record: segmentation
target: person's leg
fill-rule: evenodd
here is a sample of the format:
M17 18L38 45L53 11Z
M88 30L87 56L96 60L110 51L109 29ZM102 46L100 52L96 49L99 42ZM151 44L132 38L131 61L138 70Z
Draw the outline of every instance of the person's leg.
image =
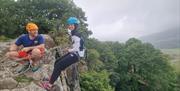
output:
M61 57L57 59L56 60L54 64L54 68L56 64L63 58L64 58L70 54L71 53L68 53L66 54Z
M13 52L8 52L7 51L6 56L13 61L20 60L22 61L16 61L22 65L17 64L19 65L18 66L22 67L18 69L17 72L19 73L27 69L28 65L28 61L25 59L23 58L25 58L29 55L25 52L23 51L11 51Z
M31 55L30 56L33 62L33 66L34 64L35 66L42 57L44 53L43 51L38 48L36 48L31 51Z
M13 52L8 52L6 53L6 57L10 58L11 60L15 60L19 59L19 53L16 51L11 51Z
M44 51L40 50L42 49L37 48L33 49L30 53L30 59L32 63L31 68L32 73L33 72L37 71L40 67L40 59L41 61L43 54L44 56Z
M40 49L36 48L32 50L31 53L31 58L36 59L40 59L42 56Z
M62 69L63 70L72 64L76 63L78 60L78 59L77 55L71 53L69 54L68 55L63 57L64 58L60 58L62 59L56 62L58 63L54 64L54 69L49 82L51 84L53 84L57 79L61 73Z

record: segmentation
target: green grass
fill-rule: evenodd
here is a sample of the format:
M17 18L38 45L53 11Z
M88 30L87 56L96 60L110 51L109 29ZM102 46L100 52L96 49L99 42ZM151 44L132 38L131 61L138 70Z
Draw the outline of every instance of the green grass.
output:
M165 54L169 55L170 59L170 60L172 67L174 67L177 72L180 73L180 48L177 48L173 49L161 49L161 51Z
M18 82L27 82L29 83L34 80L31 78L27 78L26 76L22 75L17 77L14 79Z
M5 42L9 40L11 39L9 38L8 38L2 35L0 35L0 42Z

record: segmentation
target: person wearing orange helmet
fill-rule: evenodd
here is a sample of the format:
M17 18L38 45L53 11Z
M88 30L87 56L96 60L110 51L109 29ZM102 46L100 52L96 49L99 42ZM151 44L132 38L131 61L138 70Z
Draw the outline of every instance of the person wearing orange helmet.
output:
M9 52L7 52L6 56L11 59L14 60L16 60L20 58L29 57L33 60L37 60L41 58L43 53L44 53L45 46L44 41L45 43L43 36L39 34L38 33L38 26L34 23L30 22L32 23L28 23L26 26L26 29L28 33L29 34L24 34L19 37L16 41L15 43L10 46ZM22 46L24 47L20 50L18 50L20 46Z

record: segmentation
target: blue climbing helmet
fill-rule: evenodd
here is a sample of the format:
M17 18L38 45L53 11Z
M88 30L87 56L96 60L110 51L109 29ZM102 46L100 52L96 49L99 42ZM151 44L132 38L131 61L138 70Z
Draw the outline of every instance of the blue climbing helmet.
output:
M71 25L72 24L79 24L81 22L75 17L69 17L69 20L68 18L67 23Z

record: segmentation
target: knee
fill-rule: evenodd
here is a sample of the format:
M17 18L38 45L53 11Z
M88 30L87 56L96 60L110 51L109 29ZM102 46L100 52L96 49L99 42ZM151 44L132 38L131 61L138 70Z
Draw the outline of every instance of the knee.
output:
M32 56L35 57L41 57L41 53L40 49L36 48L32 50Z
M18 52L7 52L5 55L5 56L10 58L14 57L18 57Z

